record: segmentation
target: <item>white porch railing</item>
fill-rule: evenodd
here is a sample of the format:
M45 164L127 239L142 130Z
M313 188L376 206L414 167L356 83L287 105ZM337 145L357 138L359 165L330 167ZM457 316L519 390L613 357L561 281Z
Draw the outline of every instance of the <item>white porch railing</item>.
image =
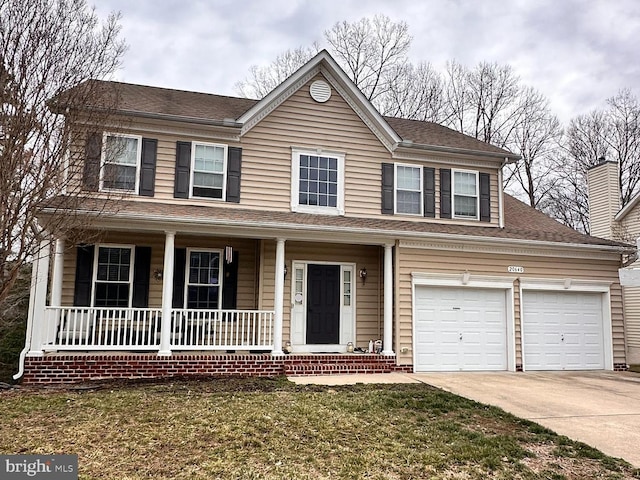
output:
M271 350L273 346L273 319L274 313L270 311L224 310L184 310L173 310L172 349L183 350L231 349L236 350Z
M45 313L47 326L42 350L157 350L159 346L159 336L161 317L161 309L122 308L99 307L47 307Z
M162 310L145 308L75 307L46 307L44 340L42 350L47 351L129 350L140 351L151 351L160 349L162 321ZM172 312L171 333L171 350L273 350L273 311L235 310L203 310L175 309Z

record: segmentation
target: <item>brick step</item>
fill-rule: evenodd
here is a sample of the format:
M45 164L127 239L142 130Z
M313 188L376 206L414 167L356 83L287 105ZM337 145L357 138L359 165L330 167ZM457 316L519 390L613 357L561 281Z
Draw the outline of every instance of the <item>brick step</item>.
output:
M290 376L321 375L344 374L389 373L394 370L394 366L381 363L358 363L354 364L332 363L313 363L309 364L294 364L285 366L285 375Z

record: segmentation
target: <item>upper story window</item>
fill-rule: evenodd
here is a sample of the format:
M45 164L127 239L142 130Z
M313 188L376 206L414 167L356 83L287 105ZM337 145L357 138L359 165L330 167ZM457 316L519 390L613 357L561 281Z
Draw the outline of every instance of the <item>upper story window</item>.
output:
M225 199L227 151L227 145L196 143L194 142L192 150L192 170L191 193L191 197L199 197L221 199Z
M409 165L395 164L395 213L422 215L423 200L422 167L413 165Z
M132 289L131 287L133 279L132 256L133 251L132 247L120 246L98 246L95 254L96 256L94 274L94 299L93 304L97 307L116 307L127 308L130 304Z
M453 210L454 218L478 219L479 204L478 185L478 172L453 170Z
M140 164L142 145L142 137L136 136L105 133L103 140L101 178L101 189L108 190L119 190L129 192L137 192L138 188Z
M335 215L344 215L344 155L340 154L324 152L317 152L294 149L292 159L292 174L291 203L292 211L296 212L315 213Z

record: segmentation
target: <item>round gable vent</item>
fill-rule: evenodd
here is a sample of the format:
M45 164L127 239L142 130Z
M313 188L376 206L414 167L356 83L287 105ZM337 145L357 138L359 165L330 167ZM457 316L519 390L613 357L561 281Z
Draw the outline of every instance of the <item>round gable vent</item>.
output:
M329 100L331 96L331 89L328 83L322 80L316 80L311 84L310 89L310 95L316 102L323 103Z

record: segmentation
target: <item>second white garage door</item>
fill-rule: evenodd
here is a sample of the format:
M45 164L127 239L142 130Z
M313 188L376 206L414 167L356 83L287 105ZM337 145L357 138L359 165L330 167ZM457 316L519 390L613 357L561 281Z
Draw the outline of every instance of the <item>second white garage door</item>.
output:
M573 370L604 369L604 349L602 295L598 293L535 291L525 291L523 295L523 335L524 369L529 370Z
M456 288L415 286L415 358L414 367L416 371L460 371L507 370L507 336L505 302L506 295L504 290L479 288Z

